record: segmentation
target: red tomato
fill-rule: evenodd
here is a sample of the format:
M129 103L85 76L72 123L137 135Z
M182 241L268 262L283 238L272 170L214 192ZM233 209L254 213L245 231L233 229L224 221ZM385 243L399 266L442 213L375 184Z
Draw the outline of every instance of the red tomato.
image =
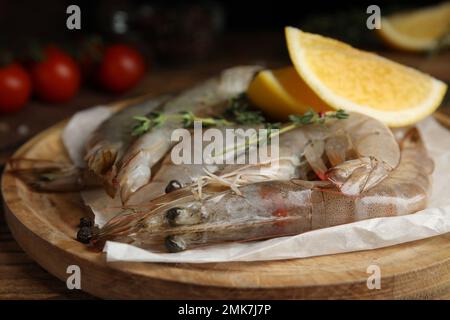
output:
M27 71L18 64L13 63L0 68L0 112L13 112L18 110L28 102L31 92L31 81Z
M135 86L142 78L145 72L145 64L143 56L136 50L126 45L117 44L119 45L113 45L106 48L103 58L100 64L98 77L101 85L106 89L112 92L119 93L123 92Z
M53 46L50 46L44 49L44 58L42 61L36 62L32 65L31 70L32 79L35 92L38 97L48 102L59 103L68 101L79 91L80 85L80 71L78 66L74 60L67 54L63 51Z

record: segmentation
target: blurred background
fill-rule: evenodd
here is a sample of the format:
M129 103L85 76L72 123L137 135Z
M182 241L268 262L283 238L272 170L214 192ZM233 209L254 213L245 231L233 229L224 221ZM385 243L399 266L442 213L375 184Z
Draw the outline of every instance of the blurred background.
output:
M328 32L339 32L348 40L355 36L357 30L363 31L365 24L356 25L356 21L365 22L367 5L373 4L373 1L348 1L317 0L306 3L285 0L273 1L246 1L202 0L169 1L153 0L106 0L86 1L48 0L40 2L20 0L0 0L0 25L2 29L2 40L18 42L34 37L49 40L69 41L90 33L100 33L104 36L113 37L117 39L130 38L153 41L155 36L186 36L193 31L192 37L201 33L256 31L278 31L286 25L301 25L305 28L326 28L332 21L326 21L329 16L333 21L334 28L328 27ZM444 1L428 0L384 0L375 2L382 10L383 15L406 9L432 5ZM81 31L69 32L65 27L66 18L65 9L72 4L78 4L83 14ZM348 34L348 29L355 29ZM148 46L153 47L152 43L147 43Z
M302 1L253 1L195 0L188 1L114 0L80 1L56 0L37 1L0 0L0 167L19 146L40 131L70 116L78 110L146 93L157 94L180 89L216 73L222 69L236 64L257 63L272 67L284 66L290 63L285 43L283 28L288 25L339 39L359 48L370 50L428 73L446 82L450 83L450 53L447 49L418 52L407 52L390 48L383 43L373 30L366 28L367 8L373 1L328 1L324 0ZM25 255L11 237L0 211L0 255L6 259L6 264L0 264L0 272L10 276L0 279L0 298L45 298L90 297L82 292L68 292L63 283L52 277ZM443 1L421 0L385 0L376 2L383 16L403 11L432 5ZM77 4L81 10L81 30L67 30L67 6ZM2 86L10 76L14 76L22 88L14 94L2 91ZM72 79L67 83L58 80L57 66L63 64ZM448 111L449 100L447 95L443 109Z
M299 26L306 31L311 31L339 38L359 47L377 49L381 44L364 25L367 18L366 9L373 1L347 1L318 0L306 2L281 0L277 1L236 1L214 0L161 1L141 0L111 0L83 1L49 0L41 2L18 0L0 0L0 12L1 44L21 50L30 41L57 42L72 47L85 37L97 34L109 41L126 41L136 44L155 64L170 63L185 64L233 49L226 40L230 35L243 34L252 34L256 36L262 32L273 32L283 42L283 27L287 25ZM381 9L383 15L442 2L430 0L385 0L377 2ZM65 9L72 4L76 4L81 8L82 18L82 30L70 31L65 27L67 16ZM248 44L242 51L260 51L267 48L264 41L257 40ZM278 52L281 58L286 53L280 45ZM261 57L267 55L261 51ZM258 43L256 47L249 45Z

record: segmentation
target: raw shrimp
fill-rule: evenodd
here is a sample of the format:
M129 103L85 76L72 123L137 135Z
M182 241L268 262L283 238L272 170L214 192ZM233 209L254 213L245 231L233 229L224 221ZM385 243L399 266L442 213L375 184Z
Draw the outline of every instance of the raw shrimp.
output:
M325 181L308 181L298 180L262 182L246 185L240 188L242 197L229 190L222 190L212 186L205 188L203 198L199 199L185 190L178 190L156 201L154 209L129 223L134 214L122 218L94 233L93 242L107 238L128 242L146 248L164 242L167 250L174 252L201 246L230 241L246 241L298 234L303 232L371 218L410 214L426 208L430 185L430 177L433 170L433 163L427 154L417 129L412 129L401 142L401 161L397 168L391 172L387 178L371 189L358 196L347 196L338 191L333 184Z
M155 203L150 202L157 194L161 194L164 187L174 181L170 181L174 176L182 180L174 182L179 186L185 186L188 196L192 192L196 197L201 198L203 188L213 186L231 190L241 196L239 188L247 184L265 181L280 180L287 180L295 178L308 179L311 168L306 162L302 161L305 147L312 136L316 138L324 136L326 128L322 126L316 126L312 125L293 129L279 136L279 157L267 163L219 166L206 168L202 165L176 165L170 164L170 159L166 156L165 164L158 171L152 183L133 194L129 204L123 208L121 213L111 220L102 229L98 237L103 238L115 233L119 230L132 229L134 222L142 218ZM249 159L250 152L258 152L254 149L248 150L242 155ZM163 196L155 201L156 203L169 201ZM179 191L174 194L187 195Z
M239 194L241 193L238 188L246 184L263 181L291 179L301 177L305 177L310 169L305 162L300 161L304 147L308 142L302 128L297 128L280 136L278 157L272 159L268 162L252 164L235 164L231 165L219 164L206 165L200 164L176 165L172 163L170 155L167 155L151 183L132 195L128 204L100 231L107 237L109 233L114 233L119 230L129 227L152 207L151 200L164 193L174 192L176 194L180 194L180 187L187 191L189 195L194 194L201 198L202 188L213 186L226 189L230 189ZM245 149L245 152L235 154L238 160L242 157L246 160L250 159L250 152L258 152L258 149ZM163 201L165 196L160 196L156 202ZM240 128L244 130L249 128Z
M261 67L256 66L243 66L225 70L219 76L206 81L194 87L183 92L174 98L168 101L162 108L161 112L167 115L177 113L181 111L190 111L197 115L202 115L216 116L221 114L228 105L228 100L245 91L247 87L254 75ZM182 124L178 121L168 121L163 124L153 129L139 138L126 153L120 166L115 180L119 190L122 202L126 202L132 194L150 182L151 178L151 169L170 149L175 144L171 140L171 134L174 129L179 128Z

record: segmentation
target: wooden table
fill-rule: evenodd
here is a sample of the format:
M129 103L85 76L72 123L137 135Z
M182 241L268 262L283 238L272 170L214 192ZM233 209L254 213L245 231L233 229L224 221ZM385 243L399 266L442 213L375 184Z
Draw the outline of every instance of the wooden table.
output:
M265 41L267 50L257 50L262 40L261 36L252 38L255 45L250 44L248 35L243 35L238 38L224 39L223 46L227 48L226 53L217 55L214 60L182 68L158 70L151 72L138 88L126 96L131 96L146 92L158 93L176 90L211 75L228 66L245 63L266 63L272 66L288 64L287 55L279 48L283 48L283 39L277 35L269 37L271 41ZM30 259L21 249L11 236L0 208L0 299L93 299L94 297L80 291L71 291L67 289L65 284L52 276ZM82 92L71 102L65 105L52 106L37 102L32 102L22 111L16 114L8 116L0 116L0 165L22 143L30 137L47 127L69 116L78 110L99 104L103 104L127 97L125 96L115 96L87 90ZM391 58L419 68L450 83L450 52L431 60L415 55L408 55L393 53L386 54ZM237 46L229 46L230 41L242 44ZM450 115L450 108L443 108L444 112ZM450 104L447 98L446 105Z

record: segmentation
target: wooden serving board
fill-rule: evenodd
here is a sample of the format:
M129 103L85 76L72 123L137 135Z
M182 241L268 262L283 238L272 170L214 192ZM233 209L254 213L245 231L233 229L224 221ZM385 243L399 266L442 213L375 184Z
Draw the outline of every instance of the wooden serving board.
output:
M283 261L189 264L127 263L120 262L106 263L104 254L91 251L75 240L79 219L87 214L79 194L42 194L29 191L23 183L7 173L8 166L3 176L2 183L6 220L16 240L26 252L44 268L64 282L70 276L66 272L69 265L78 265L81 269L81 289L102 298L217 299L365 299L420 298L450 298L450 234L374 250ZM64 122L46 130L25 144L15 153L15 157L69 161L61 141L61 133ZM367 268L374 263L381 268L381 289L368 290L367 283L368 275Z

